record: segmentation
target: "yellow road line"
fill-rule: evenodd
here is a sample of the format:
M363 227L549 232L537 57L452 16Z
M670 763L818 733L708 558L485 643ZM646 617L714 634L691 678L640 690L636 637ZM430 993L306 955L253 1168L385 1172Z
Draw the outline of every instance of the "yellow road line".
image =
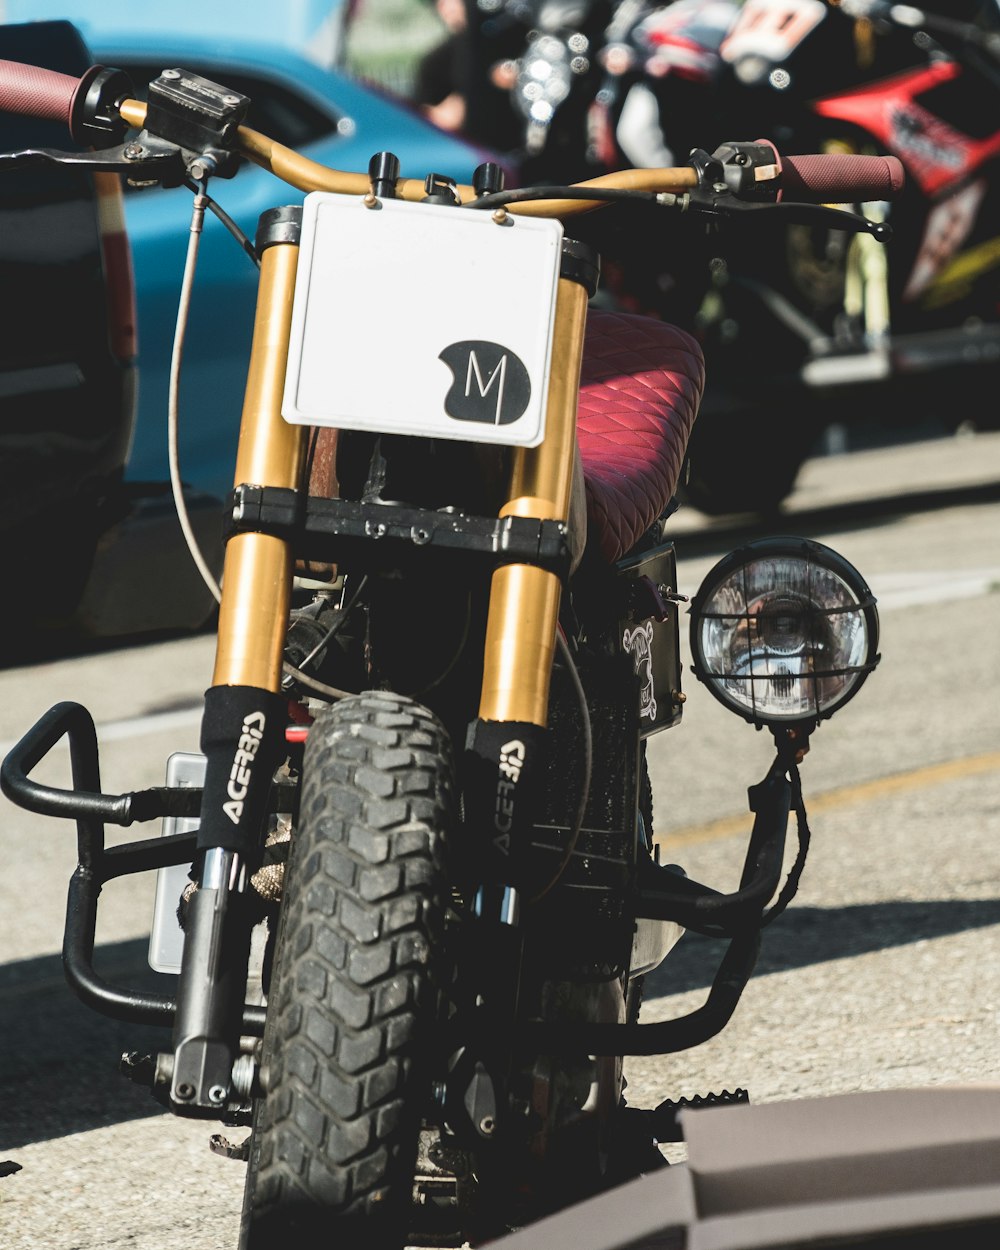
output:
M957 780L992 771L1000 771L1000 752L988 752L983 754L924 767L820 794L811 798L806 793L806 810L810 814ZM678 846L699 844L742 833L749 833L753 817L748 814L724 818L704 825L694 826L658 836L657 840L672 849Z

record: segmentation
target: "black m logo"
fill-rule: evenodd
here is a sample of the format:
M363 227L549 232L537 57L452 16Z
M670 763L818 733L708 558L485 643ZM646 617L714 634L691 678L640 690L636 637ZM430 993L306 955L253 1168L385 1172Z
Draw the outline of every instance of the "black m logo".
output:
M445 411L452 419L502 425L516 421L526 410L531 394L530 378L524 365L517 355L497 343L472 340L450 344L438 356L451 370L454 380L444 400Z

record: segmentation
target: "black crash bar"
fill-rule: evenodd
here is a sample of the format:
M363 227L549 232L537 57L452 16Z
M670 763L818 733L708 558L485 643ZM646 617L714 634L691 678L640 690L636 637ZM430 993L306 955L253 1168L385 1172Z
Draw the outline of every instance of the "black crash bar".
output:
M776 764L761 783L750 788L750 803L755 819L738 891L724 895L656 864L644 865L640 874L636 915L671 920L708 935L731 938L703 1005L683 1017L647 1024L627 1024L575 1022L530 1022L519 1031L519 1041L544 1054L651 1055L672 1053L695 1047L717 1035L729 1022L755 966L760 950L761 915L780 882L787 824L791 806L791 783Z
M631 1024L572 1022L534 1022L524 1025L518 1032L518 1041L538 1053L554 1055L568 1054L609 1055L654 1055L674 1053L700 1045L722 1031L732 1016L755 966L760 948L760 930L755 929L734 936L727 948L706 999L700 1007L682 1017L648 1024Z
M124 826L166 815L188 814L193 794L165 788L114 795L102 794L101 789L96 730L90 713L80 704L65 701L52 707L7 755L0 767L0 789L16 805L39 814L73 819L77 825L78 865L69 885L62 957L68 983L84 1003L107 1016L130 1022L172 1026L176 1010L175 998L140 992L112 984L99 975L93 966L98 900L103 884L120 876L191 862L196 854L196 834L152 838L111 847L105 846L105 822ZM68 791L31 781L29 774L63 737L68 738L73 788ZM243 1033L261 1037L265 1015L263 1007L247 1004L244 1009ZM182 803L172 804L171 797L180 796Z
M763 781L749 788L749 804L755 818L746 854L739 888L733 893L723 894L667 868L647 860L640 863L635 915L673 921L693 931L716 937L732 937L741 930L758 925L762 910L777 890L781 878L787 823L791 808L791 786L777 761Z
M79 704L64 701L50 709L8 754L0 767L0 789L14 803L33 812L75 820L78 834L78 866L70 882L63 951L67 981L88 1007L125 1021L172 1026L177 1000L115 986L98 975L93 966L98 898L104 883L117 877L192 861L197 846L194 833L105 847L104 823L123 825L168 815L191 815L197 791L162 788L110 796L101 792L96 730L89 712ZM756 963L760 945L760 915L779 882L791 796L790 782L774 769L750 794L755 820L739 890L726 896L656 865L643 866L636 901L638 915L677 921L696 931L731 939L704 1004L684 1017L648 1025L572 1022L525 1022L518 1030L518 1039L543 1054L646 1055L671 1053L697 1046L720 1032L730 1020ZM73 788L66 791L31 781L29 773L65 735L69 742ZM265 1009L246 1003L241 1031L255 1037L263 1034Z

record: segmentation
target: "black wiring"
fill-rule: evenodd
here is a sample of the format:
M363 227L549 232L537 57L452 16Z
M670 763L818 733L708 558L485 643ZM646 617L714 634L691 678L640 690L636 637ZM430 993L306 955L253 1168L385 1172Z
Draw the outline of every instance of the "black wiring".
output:
M305 462L301 473L300 488L308 494L308 487L311 480L312 472L319 440L320 427L315 426L311 429Z
M364 574L342 608L338 617L325 634L312 650L301 662L300 666L303 670L329 643L339 632L356 604L362 592L368 581L368 575Z
M206 183L198 184L186 179L184 185L196 193L200 193L204 199L204 204L219 220L236 241L258 269L260 268L260 258L253 243L241 228L212 197L207 194Z
M283 661L282 671L285 676L292 677L296 681L310 690L329 699L338 700L353 697L359 692L355 691L348 691L328 685L304 673L287 661Z
M445 665L444 669L435 676L415 693L421 697L440 686L452 673L461 659L468 641L472 619L472 596L467 594L465 601L465 615L461 633L450 660Z
M287 661L283 661L283 671L285 675L292 678L314 692L336 700L350 697L358 692L345 691L329 685L306 673L304 669L329 643L341 629L358 600L368 581L368 574L361 576L357 586L347 600L336 619L326 633L301 662L300 667L293 666Z
M785 881L774 903L762 914L760 928L767 926L784 911L797 891L811 841L811 832L808 825L798 768L794 762L789 762L787 772L792 788L792 805L795 812L798 843L798 852Z
M512 204L542 200L577 200L610 202L626 200L654 203L663 203L658 198L658 193L638 190L575 186L537 186L492 193L465 204L464 208L481 209L496 209Z
M558 882L571 860L576 848L582 828L591 786L593 755L593 745L591 721L585 691L567 642L560 628L555 635L561 656L570 676L579 703L584 737L584 752L583 756L584 774L577 809L566 850L553 876L545 886L528 900L532 905L544 897Z
M793 862L773 904L762 911L758 920L748 923L746 927L747 932L758 931L769 925L783 913L797 892L811 842L811 831L809 827L802 792L800 775L796 763L779 752L770 770L771 775L787 775L792 788L792 809L795 813L798 848ZM730 938L734 936L734 930L725 924L707 920L703 923L696 923L690 920L686 924L687 928L704 936L714 938Z

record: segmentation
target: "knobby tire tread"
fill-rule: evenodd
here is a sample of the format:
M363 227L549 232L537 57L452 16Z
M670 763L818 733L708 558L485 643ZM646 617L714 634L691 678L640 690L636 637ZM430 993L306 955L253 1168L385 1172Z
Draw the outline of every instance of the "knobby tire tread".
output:
M399 1246L411 1188L430 1029L434 1027L433 967L447 894L445 839L454 808L450 741L434 715L407 698L378 692L359 696L325 708L311 727L305 753L299 826L293 839L264 1048L268 1094L258 1111L244 1209L243 1250L265 1250L300 1233L299 1246L328 1245L355 1222L368 1247Z

